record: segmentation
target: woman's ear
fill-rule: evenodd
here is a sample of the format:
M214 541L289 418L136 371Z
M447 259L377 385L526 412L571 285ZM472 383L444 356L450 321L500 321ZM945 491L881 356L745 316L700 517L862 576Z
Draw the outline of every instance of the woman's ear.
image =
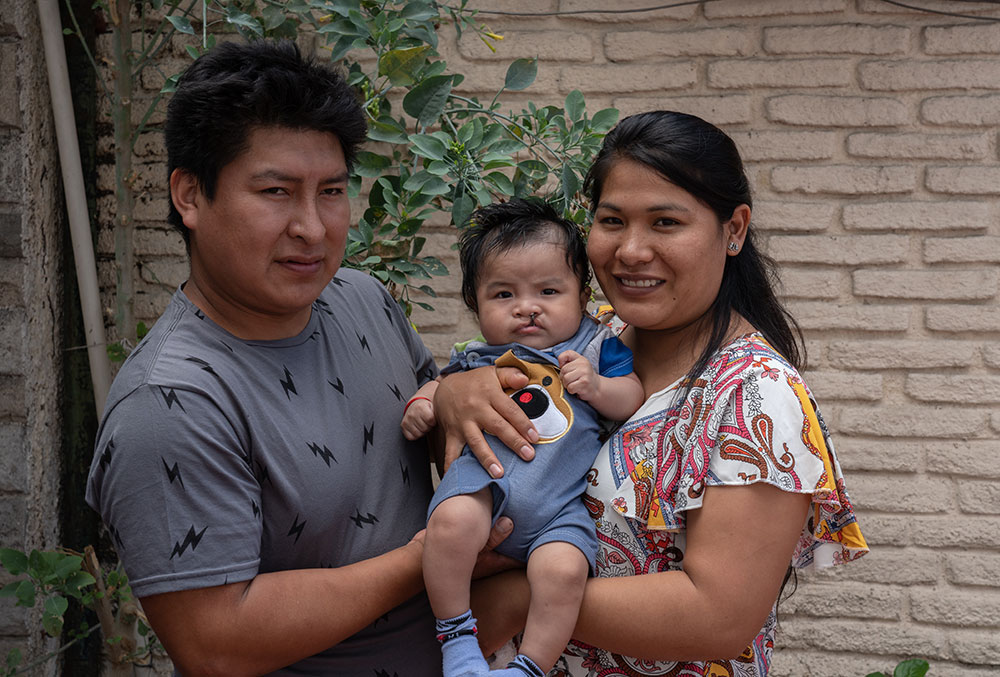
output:
M199 206L203 205L205 200L196 177L189 171L178 167L171 173L169 181L170 191L170 197L184 224L190 231L197 228Z
M581 292L581 309L586 313L587 306L593 295L592 289L588 286L584 286Z
M727 245L727 254L731 256L737 255L741 250L748 231L751 217L751 211L749 206L744 203L735 208L731 217L724 226L724 231L726 235Z

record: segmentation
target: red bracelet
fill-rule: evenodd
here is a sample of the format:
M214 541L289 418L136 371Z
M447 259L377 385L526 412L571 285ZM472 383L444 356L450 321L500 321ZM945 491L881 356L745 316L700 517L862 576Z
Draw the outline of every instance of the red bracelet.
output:
M403 414L405 414L410 405L414 402L418 400L426 400L433 403L431 399L427 397L423 396L414 396L405 405Z

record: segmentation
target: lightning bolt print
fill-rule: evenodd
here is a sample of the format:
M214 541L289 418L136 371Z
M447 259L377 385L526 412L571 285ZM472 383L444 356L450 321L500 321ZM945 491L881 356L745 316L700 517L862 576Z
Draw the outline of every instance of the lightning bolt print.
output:
M402 461L399 462L402 476L402 480L405 485L410 487L410 480L408 467L404 465Z
M364 429L364 433L363 454L366 455L368 451L370 445L373 445L374 427L374 422L372 422L370 427L365 425Z
M173 559L176 556L183 556L189 545L193 553L200 542L207 528L207 527L196 533L193 524L189 529L182 542L176 542L169 559Z
M319 337L323 334L318 330L316 330L310 335L309 340L316 341L318 341L318 337Z
M168 409L172 409L173 405L177 404L181 411L186 412L177 395L175 390L172 388L166 388L162 386L158 386L161 395L167 405Z
M161 461L169 479L170 484L173 484L175 480L178 480L182 489L187 489L184 485L183 478L181 477L179 467L176 461L171 468L166 461L161 455Z
M371 350L368 343L366 336L355 332L358 339L362 348L368 352L371 356Z
M314 310L324 313L331 316L334 315L330 309L329 304L321 299L317 299L314 301L312 306Z
M100 457L99 466L102 471L106 471L112 460L112 454L115 445L113 437L109 439L109 440L105 448Z
M389 387L390 391L394 394L398 401L403 401L403 396L398 385L391 385L387 384L387 387Z
M233 348L228 344L224 341L220 340L219 341L230 353L234 352Z
M251 499L251 503L253 514L255 518L259 518L261 515L261 511L259 505L255 501Z
M108 524L107 527L117 545L117 549L121 551L125 549L124 544L119 531L113 524Z
M312 452L314 456L321 458L326 464L329 468L331 459L336 463L340 463L339 462L325 445L321 447L317 444L309 442L308 447Z
M206 316L205 315L200 309L196 307L194 311L195 316L200 320L204 320Z
M344 386L342 380L338 377L335 384L333 381L328 380L328 384L336 390L342 395L344 394Z
M363 528L363 524L373 525L379 521L377 517L371 513L367 513L367 516L362 516L359 510L356 509L356 515L349 518L359 528Z
M349 286L351 285L336 276L332 279L332 283L336 284L338 287L342 287L346 285Z
M185 358L186 361L192 362L201 366L202 370L218 378L219 378L218 374L214 371L210 364L203 360L192 356Z
M393 319L392 310L392 301L388 298L383 298L383 308L387 318L391 324Z
M269 472L267 466L263 465L259 461L255 461L257 469L254 473L255 477L259 484L263 485L264 482L270 482L269 476Z
M294 535L295 537L294 543L297 543L307 521L303 520L300 524L298 520L299 515L297 513L294 519L292 527L288 530L287 536L291 536Z
M283 365L285 380L279 379L279 381L283 388L287 398L290 400L290 394L298 394L295 388L292 376L288 369Z

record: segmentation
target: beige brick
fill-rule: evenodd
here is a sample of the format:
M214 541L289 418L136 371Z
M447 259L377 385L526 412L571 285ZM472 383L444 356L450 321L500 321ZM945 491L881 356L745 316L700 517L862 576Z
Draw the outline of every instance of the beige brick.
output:
M857 517L864 536L868 545L873 548L873 552L878 553L880 549L873 546L908 546L911 541L911 531L910 522L912 518L907 516L889 515L874 513L869 513L862 510L858 512ZM874 556L870 554L865 557Z
M963 300L988 299L996 296L1000 279L1000 270L995 269L961 270L904 270L884 271L867 269L855 271L853 275L853 287L855 295L879 298L922 299L937 300Z
M23 374L27 365L24 353L24 345L26 329L26 315L23 308L14 308L12 309L0 309L0 363L4 372Z
M958 485L959 506L963 513L982 514L990 514L995 515L1000 514L1000 482L978 481L960 481Z
M768 119L774 122L796 125L838 127L868 127L902 125L908 120L909 113L905 104L897 99L882 97L866 97L790 94L770 97L765 100L765 110Z
M702 5L706 18L713 19L743 17L756 17L779 16L802 14L838 13L847 9L848 5L847 0L772 0L768 2L712 2Z
M421 333L438 331L442 329L450 331L461 314L468 312L460 299L441 297L428 299L421 299L431 304L435 308L433 312L415 308L411 317L411 321ZM453 342L461 339L456 337Z
M928 585L937 583L941 575L943 557L940 553L916 548L897 548L882 546L847 566L833 567L811 575L820 580L846 580L897 585ZM865 523L860 524L864 532Z
M754 203L752 222L759 230L774 231L806 231L811 232L828 230L831 226L836 212L836 205L824 202L799 202L758 200Z
M752 106L752 97L736 94L713 96L673 96L666 93L652 97L636 97L624 96L614 98L614 106L621 111L621 117L641 112L664 109L677 111L698 116L717 125L730 125L748 123L753 119Z
M930 26L923 29L923 48L926 53L937 55L968 54L984 54L997 55L997 47L1000 43L1000 25L993 23L978 25Z
M946 475L975 477L981 479L1000 479L1000 446L991 440L973 440L971 441L929 442L926 455L926 463L927 471Z
M908 238L904 236L887 235L774 235L768 239L767 252L776 260L783 263L818 263L832 265L852 265L895 263L903 261L908 250Z
M837 142L837 136L831 132L793 131L738 131L730 134L740 150L741 156L745 162L752 162L774 160L805 160L828 159L833 157Z
M187 257L183 258L164 258L145 262L141 267L141 278L150 283L164 286L172 290L174 290L189 277L190 269Z
M183 58L158 60L155 67L145 67L140 73L138 80L133 86L154 94L160 92L168 78L182 73L193 62L186 54Z
M145 257L156 256L185 256L185 249L181 233L175 229L151 228L137 228L135 232L135 254Z
M857 509L882 513L923 514L947 513L953 503L951 483L948 479L918 477L908 477L902 483L896 475L880 475L864 473L852 475L849 479L848 491L853 504Z
M137 157L148 159L154 159L159 158L164 161L158 166L161 167L160 175L163 179L164 185L167 180L165 139L162 131L158 130L140 134L135 145L135 153Z
M911 518L910 531L915 544L932 548L939 548L951 551L962 548L997 548L1000 544L1000 518L968 515L950 516L922 516L918 515Z
M975 195L1000 195L1000 166L969 166L959 167L949 166L947 167L928 167L926 174L926 187L933 192L952 194Z
M927 238L924 241L924 251L923 260L928 263L937 263L941 262L960 263L980 262L985 263L1000 263L1000 237L994 236L977 236L973 237Z
M7 366L0 366L0 420L9 421L26 421L25 396L26 390L24 377L19 374L7 373Z
M560 91L567 92L576 89L586 92L611 92L615 93L656 92L664 90L689 88L697 82L697 65L693 62L671 62L652 68L642 65L588 66L562 66L559 83Z
M984 631L977 633L966 631L962 632L949 633L949 643L956 656L961 656L963 663L980 664L990 666L994 671L1000 663L1000 634L995 631Z
M1000 403L1000 376L920 374L911 374L906 378L905 393L917 400L927 402L935 402L977 404Z
M735 60L727 59L709 62L707 72L707 82L711 88L745 89L755 87L770 87L774 88L791 87L837 87L850 85L853 80L853 69L850 61L845 59L829 58L823 59Z
M995 60L956 59L952 60L918 61L910 59L895 61L875 61L861 64L859 68L859 78L863 88L878 91L895 91L949 89L1000 89L1000 71Z
M911 193L917 185L917 169L907 166L879 166L829 165L827 166L781 166L773 168L770 175L773 189L779 193L796 192L811 194L862 195L880 195L896 193Z
M859 157L913 159L980 159L985 157L989 150L989 140L982 135L900 133L896 134L874 133L855 133L847 137L847 150L849 154Z
M0 72L4 73L9 83L15 80L17 69L16 57L18 49L22 47L19 42L0 42ZM0 128L7 127L21 129L21 117L18 107L18 96L0 96Z
M910 590L910 616L918 622L929 622L968 627L1000 627L1000 591L991 592L981 591L973 593L943 588Z
M739 56L752 54L755 48L753 31L736 27L702 29L671 31L619 31L608 33L604 39L604 50L608 60L615 62L646 61L660 57L704 56Z
M594 5L578 0L574 1L568 0L563 0L561 8L559 0L504 0L503 10L517 13L530 14L546 12L553 12L571 7L575 9L585 9ZM499 8L494 0L469 0L467 9L487 12ZM479 18L484 20L493 18L488 14L480 14ZM622 5L627 6L627 1Z
M926 311L925 322L927 328L938 331L954 332L971 331L978 331L995 332L1000 331L1000 307L980 306L972 307L965 305L929 306Z
M464 32L458 44L460 55L469 60L501 61L508 64L518 57L527 57L538 58L542 63L569 62L588 62L594 60L594 52L591 36L586 33L563 31L529 30L522 29L506 32L503 41L494 45L496 51L492 51L478 35L471 31Z
M925 449L934 443L915 441L888 441L881 439L870 439L843 436L834 438L836 454L843 469L849 473L849 491L853 483L852 471L877 471L910 474L918 472L921 467ZM823 398L818 399L822 405Z
M950 553L946 555L945 573L949 581L957 585L989 586L1000 588L1000 553L976 552L963 552L959 553Z
M613 5L614 12L606 13L611 8L606 0L559 0L559 10L563 12L577 12L589 10L602 10L604 13L594 13L584 14L579 17L589 22L612 22L619 23L623 21L642 22L665 19L674 20L687 20L692 19L697 15L698 7L694 5L684 5L677 7L670 7L648 11L628 11L632 10L642 10L658 4L646 2L642 0L620 0ZM491 4L491 9L497 6L495 2Z
M765 27L763 44L766 52L773 54L851 54L884 55L905 53L908 46L910 31L906 26L859 24L832 24L821 26L800 25L796 26Z
M913 230L917 231L932 230L982 230L989 227L991 220L991 205L986 202L954 201L948 202L929 202L902 201L898 202L885 202L850 204L843 206L842 221L845 228L860 230Z
M497 64L481 62L463 65L462 71L466 78L453 90L458 93L494 94L502 88L505 82L506 74L509 64ZM560 76L558 67L543 63L539 65L537 76L531 86L523 90L527 95L535 97L547 97L558 90Z
M803 270L791 268L786 268L781 271L780 278L779 295L785 298L824 299L834 299L840 296L847 275L841 271L817 270Z
M828 371L810 371L807 375L811 390L819 401L836 400L877 401L883 398L883 387L881 375Z
M840 581L836 582L811 582L800 585L794 594L782 604L782 612L802 616L829 617L831 607L835 609L838 617L891 620L900 619L905 598L903 590L889 586Z
M904 438L942 438L972 436L983 432L987 412L944 406L913 405L904 408L874 407L844 407L838 412L836 430L846 434Z
M851 341L832 341L828 347L828 359L831 366L843 369L870 369L882 371L892 369L902 369L906 370L963 367L971 366L976 350L976 343L970 342L921 340L881 341Z
M826 302L805 302L792 300L785 305L803 330L854 330L874 332L896 332L908 330L910 324L910 308L896 305L887 306L869 305L844 305Z
M779 631L776 646L777 650L773 654L768 677L824 677L824 675L868 675L876 668L880 667L892 672L890 664L896 662L889 659L863 654L814 650L805 650L791 647L786 644L784 634ZM779 609L779 615L783 628L784 616ZM935 662L935 670L940 665Z
M922 102L920 110L921 119L929 124L975 126L992 126L1000 124L1000 94L987 94L979 96L963 95L959 96L941 96L928 98Z
M853 654L866 653L903 656L919 656L930 659L947 656L947 641L939 629L925 626L872 621L865 624L865 632L859 632L858 622L854 620L807 619L798 617L782 620L781 645L806 647ZM834 673L816 672L815 676L836 674L846 676L850 673Z
M983 346L983 359L986 365L996 369L1000 369L1000 343L992 343Z

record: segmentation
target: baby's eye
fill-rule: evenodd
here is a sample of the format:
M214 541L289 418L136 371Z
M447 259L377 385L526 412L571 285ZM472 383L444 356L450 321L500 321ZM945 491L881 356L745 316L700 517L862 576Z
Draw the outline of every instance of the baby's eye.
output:
M542 294L545 295L553 295L558 294L558 290L550 288L545 288L547 289L542 290Z
M504 299L511 298L512 298L512 296L511 292L507 291L501 291L496 294L496 298Z

